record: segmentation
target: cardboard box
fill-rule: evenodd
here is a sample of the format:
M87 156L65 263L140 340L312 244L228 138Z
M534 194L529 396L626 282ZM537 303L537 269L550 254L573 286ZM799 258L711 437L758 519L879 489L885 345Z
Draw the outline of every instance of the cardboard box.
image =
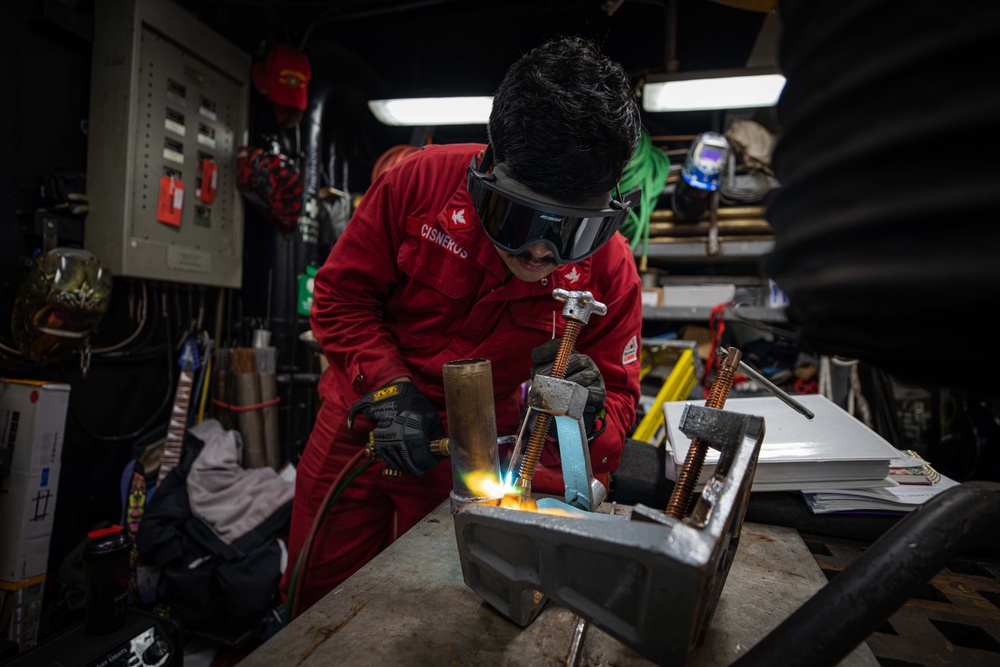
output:
M5 478L0 482L0 524L3 533L0 542L0 581L20 582L46 573L57 494L63 442L70 390L69 384L0 379L0 447L9 450L10 468Z
M641 287L641 301L643 306L659 306L662 302L662 289L658 287Z
M39 576L14 584L0 581L0 635L18 644L19 654L37 645L43 603L45 576Z

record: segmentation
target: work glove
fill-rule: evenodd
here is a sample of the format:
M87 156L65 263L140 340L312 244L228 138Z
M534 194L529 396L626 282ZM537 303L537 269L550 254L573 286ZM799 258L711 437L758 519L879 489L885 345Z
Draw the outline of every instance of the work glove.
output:
M443 438L445 434L441 418L436 409L412 382L402 381L388 384L367 394L351 406L348 416L348 427L353 428L354 417L360 412L375 426L372 436L375 450L390 468L420 476L436 466L442 458L430 452L430 440Z
M588 395L583 413L584 425L589 441L602 432L605 415L606 391L604 380L599 369L588 355L573 352L568 361L565 375L563 379L577 383L587 389ZM536 374L551 375L554 360L560 345L560 339L552 339L532 350L531 354L534 364L531 370L531 379L534 380ZM601 429L594 433L594 425L599 417L602 423Z

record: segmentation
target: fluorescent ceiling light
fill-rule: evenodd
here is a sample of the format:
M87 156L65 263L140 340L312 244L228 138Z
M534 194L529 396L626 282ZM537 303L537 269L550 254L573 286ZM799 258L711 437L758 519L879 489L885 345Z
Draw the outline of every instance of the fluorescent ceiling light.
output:
M492 106L492 96L480 97L446 97L373 100L368 102L369 107L378 120L387 125L398 126L425 126L442 125L487 124Z
M785 84L785 77L770 68L738 69L670 74L651 77L643 86L643 110L650 112L686 111L767 107L776 105Z

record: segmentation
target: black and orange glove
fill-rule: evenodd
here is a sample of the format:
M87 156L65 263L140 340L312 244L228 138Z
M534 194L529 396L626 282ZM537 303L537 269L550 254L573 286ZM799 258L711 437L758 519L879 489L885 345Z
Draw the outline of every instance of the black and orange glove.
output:
M391 383L371 392L351 406L348 417L348 428L353 428L354 418L359 411L375 426L372 436L376 451L389 467L419 476L434 468L442 458L430 452L430 440L444 438L445 434L440 414L412 382L404 381Z

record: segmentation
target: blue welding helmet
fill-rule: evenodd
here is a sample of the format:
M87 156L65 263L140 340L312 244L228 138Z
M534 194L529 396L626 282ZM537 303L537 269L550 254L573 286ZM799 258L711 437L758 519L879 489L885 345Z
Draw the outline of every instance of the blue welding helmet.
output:
M714 132L704 132L698 134L691 146L682 169L681 176L688 185L701 190L714 191L721 187L722 179L730 148L727 139L721 134Z
M727 139L721 134L714 132L704 132L697 135L690 148L681 172L682 179L675 185L671 198L671 207L681 220L697 220L708 210L710 195L721 187L724 172L730 153L730 149Z

